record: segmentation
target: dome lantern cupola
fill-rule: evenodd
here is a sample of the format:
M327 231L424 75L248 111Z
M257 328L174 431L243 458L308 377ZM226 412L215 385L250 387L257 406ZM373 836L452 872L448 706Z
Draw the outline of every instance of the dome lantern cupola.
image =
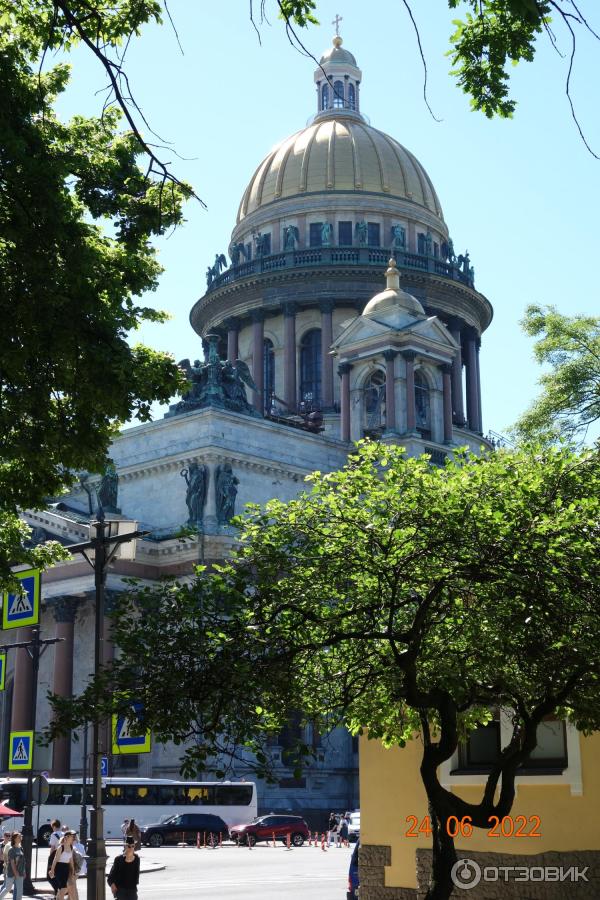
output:
M324 53L314 74L314 78L317 89L318 103L318 116L326 116L333 113L338 114L342 112L360 117L360 104L359 93L362 73L356 62L355 56L342 46L343 42L339 32L339 22L342 17L336 16L334 23L336 27L336 33L333 39L332 46Z

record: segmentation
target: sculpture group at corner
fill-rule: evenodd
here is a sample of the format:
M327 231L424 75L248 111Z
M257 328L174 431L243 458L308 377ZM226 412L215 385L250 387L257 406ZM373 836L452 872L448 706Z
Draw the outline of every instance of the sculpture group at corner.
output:
M204 523L204 510L208 495L210 475L208 465L192 462L188 467L181 470L181 476L185 479L187 487L186 494L186 504L188 508L188 525L198 530L202 530ZM235 505L238 489L239 480L234 474L230 463L223 463L216 466L214 482L215 506L216 520L218 525L225 526L229 524L235 513Z
M218 353L218 335L208 335L208 360L204 364L197 360L191 365L189 359L182 360L179 364L186 374L190 385L189 390L183 395L182 400L173 406L169 414L173 415L212 406L254 416L259 415L247 399L246 386L255 393L257 389L247 364L239 359L234 362L220 359Z

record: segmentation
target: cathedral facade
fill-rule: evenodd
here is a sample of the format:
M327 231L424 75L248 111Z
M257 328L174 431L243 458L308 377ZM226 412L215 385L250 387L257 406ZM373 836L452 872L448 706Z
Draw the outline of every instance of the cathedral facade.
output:
M115 654L110 635L110 600L126 587L124 579L134 576L146 584L164 576L189 576L198 563L210 564L227 558L236 539L229 520L247 504L295 497L309 472L341 468L355 441L365 436L402 445L410 455L426 453L439 465L454 447L489 445L483 436L479 366L480 338L492 319L491 304L474 286L474 272L467 252L457 255L434 187L421 163L399 142L373 127L361 111L361 69L338 35L315 71L317 110L310 124L272 149L256 169L243 193L227 256L219 251L206 273L206 291L191 309L190 322L204 348L204 361L185 362L191 388L161 420L124 430L110 450L115 469L102 476L83 476L80 487L46 509L24 514L37 540L57 538L67 545L86 540L100 501L108 519L136 523L149 534L137 543L134 560L117 559L108 573L105 660ZM43 574L43 635L63 637L41 660L39 698L49 690L66 697L81 689L92 671L94 611L93 572L80 556ZM315 763L299 779L285 766L286 732L272 750L279 761L277 785L260 785L259 809L315 813L358 806L358 745L345 731L329 735L303 734L316 751ZM30 727L30 663L25 651L17 651L9 668L0 719L0 747L8 746L8 731ZM178 748L155 746L151 754L112 760L113 773L177 777ZM81 743L67 738L40 752L38 767L60 777L82 772ZM49 710L44 700L37 712L37 730L48 722ZM182 543L177 536L183 524L194 528L194 538ZM241 764L231 777L249 775Z

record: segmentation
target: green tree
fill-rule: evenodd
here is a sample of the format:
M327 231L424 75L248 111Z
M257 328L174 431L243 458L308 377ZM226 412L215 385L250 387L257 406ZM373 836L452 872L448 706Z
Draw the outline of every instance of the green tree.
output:
M537 339L534 348L536 361L550 368L540 378L541 394L517 422L516 432L521 438L552 440L561 437L569 441L586 436L588 429L600 420L600 318L580 315L565 316L552 307L532 305L527 308L522 325L526 333Z
M132 592L118 614L115 634L121 653L113 667L74 701L54 700L58 718L53 731L73 728L94 715L104 716L130 698L143 699L146 723L160 740L190 741L183 760L187 772L207 763L217 751L241 746L255 750L258 765L268 768L263 736L280 729L298 708L323 731L339 723L392 747L421 736L423 748L420 768L433 827L433 876L428 898L448 898L453 891L449 872L457 856L446 826L450 816L470 816L475 827L488 828L490 816L504 817L512 809L517 771L536 747L538 727L547 715L566 716L584 732L600 728L600 601L597 590L600 568L600 456L594 452L577 455L564 449L496 453L484 460L466 456L439 469L423 459L405 459L401 450L366 442L341 472L311 476L312 491L286 504L275 500L241 520L241 548L232 562L211 574L202 571L192 585L168 584ZM469 803L446 789L438 779L438 766L454 754L461 739L495 707L511 710L512 736L488 775L479 803ZM164 704L165 676L177 672L169 687L169 704Z
M79 39L114 48L161 8L155 3L72 3L0 0L0 225L0 313L3 323L0 346L0 511L13 522L1 532L0 557L15 563L22 549L21 532L14 521L18 508L42 506L46 497L60 492L78 469L101 470L105 465L108 447L119 426L131 418L148 419L153 401L165 402L182 386L181 374L171 356L128 341L128 335L144 321L162 321L163 315L135 300L156 287L160 270L152 240L182 220L181 203L191 192L150 161L150 170L139 165L146 148L139 134L120 132L123 111L109 106L96 118L77 117L62 123L53 108L57 95L66 88L69 71L64 63L44 71L43 58L47 50L68 49ZM70 9L85 15L85 27L78 29L66 16ZM0 582L8 571L0 566Z

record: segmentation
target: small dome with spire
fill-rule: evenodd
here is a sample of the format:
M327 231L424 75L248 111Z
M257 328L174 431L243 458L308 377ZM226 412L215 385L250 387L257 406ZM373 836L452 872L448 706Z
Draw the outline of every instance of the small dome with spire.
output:
M386 272L386 289L369 300L362 314L364 316L369 316L379 318L384 314L393 313L396 318L398 314L407 314L412 317L419 318L425 318L426 314L421 304L417 298L403 290L400 286L400 275L395 258L390 258Z
M357 67L356 59L352 53L342 47L343 41L339 35L335 35L333 39L333 45L321 56L320 65L324 65L328 63L348 64L354 67Z

